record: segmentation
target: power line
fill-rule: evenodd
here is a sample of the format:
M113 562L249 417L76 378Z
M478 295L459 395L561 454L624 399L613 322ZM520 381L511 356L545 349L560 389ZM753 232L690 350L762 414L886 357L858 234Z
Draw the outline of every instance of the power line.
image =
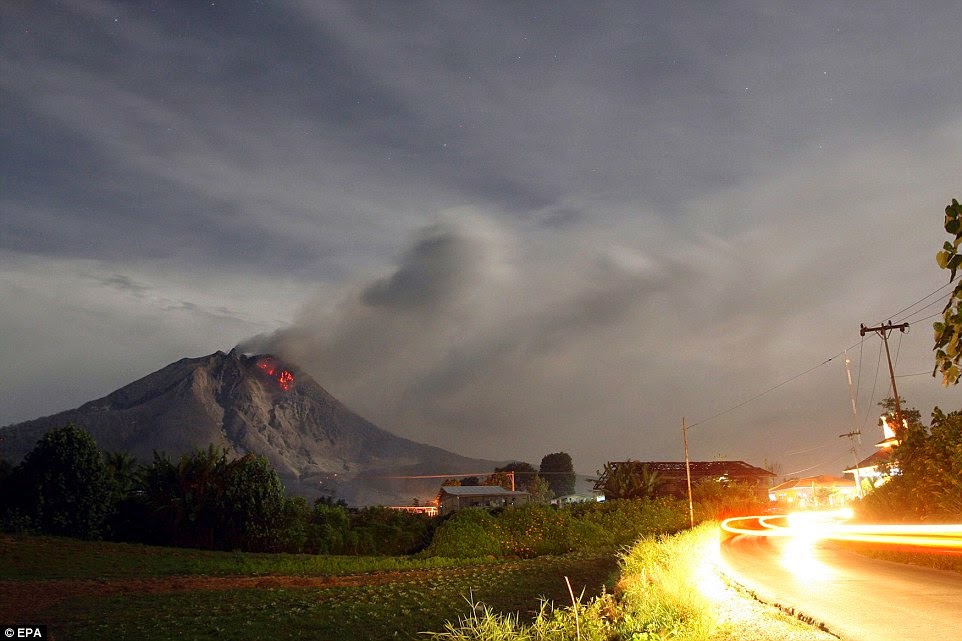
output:
M830 362L845 352L843 351L833 356L801 373L794 376L738 404L693 424L689 426L689 429L701 425L741 407L801 377Z
M735 405L689 425L688 429L700 426L728 413L744 406L789 383L829 363L843 354L844 350L818 364L771 387ZM919 304L952 284L957 278L934 290L913 303L893 314L888 317L893 318ZM880 366L881 350L880 348L873 391L870 397L869 406L873 400ZM856 345L860 346L859 377L860 382L861 364L861 347L864 342L864 334L860 341L845 349L853 349ZM940 312L913 322L918 323L940 315ZM909 315L910 316L916 314L938 302L937 300Z
M924 375L931 376L931 371L926 370L926 371L911 374L897 375L896 378L905 378L919 376Z
M819 463L815 465L799 470L788 473L782 475L785 477L790 477L796 474L799 474L822 466L829 465L837 461L847 454L851 451L847 449L830 461L826 462Z
M869 401L869 406L870 408L874 400L874 396L877 385L877 382L880 369L882 349L880 345L878 355L877 364L872 390ZM863 424L861 429L863 430L866 428L868 419L868 412L866 412L863 419Z
M942 305L945 299L951 295L949 294L945 294L906 316L903 320L913 320L913 317L936 305ZM926 319L917 319L912 322L919 322ZM934 315L941 315L941 311Z
M951 285L954 281L950 279L949 283L939 287L915 302L887 317L890 319L895 317L925 300L942 290ZM879 321L879 325L880 323L883 321ZM927 307L932 304L925 306Z

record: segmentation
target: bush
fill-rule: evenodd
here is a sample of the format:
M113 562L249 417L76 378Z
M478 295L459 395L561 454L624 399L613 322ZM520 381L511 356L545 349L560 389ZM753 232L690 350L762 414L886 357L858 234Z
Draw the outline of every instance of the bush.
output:
M434 535L434 539L425 551L425 555L469 558L484 555L528 557L582 551L612 551L632 544L643 535L673 533L688 527L687 505L668 499L646 500L623 499L600 503L584 503L558 508L537 504L511 507L492 513L479 509L462 510L443 520Z
M889 481L867 494L855 507L861 519L873 521L956 521L962 517L962 412L958 411L946 414L936 407L933 411L930 428L911 423L903 441L894 451L894 466L901 472L892 476Z
M502 549L507 555L528 558L550 554L562 554L573 551L576 543L572 534L572 518L570 512L541 504L530 504L521 506L509 507L498 513L496 519L496 533L500 540Z
M460 558L474 558L488 556L502 556L503 548L498 536L495 517L484 509L464 509L444 518L437 529L429 546L424 551L424 555L429 556Z
M6 479L2 487L3 521L8 529L34 529L46 534L69 536L89 539L102 536L106 518L112 509L113 492L111 478L99 448L88 433L72 424L46 433Z

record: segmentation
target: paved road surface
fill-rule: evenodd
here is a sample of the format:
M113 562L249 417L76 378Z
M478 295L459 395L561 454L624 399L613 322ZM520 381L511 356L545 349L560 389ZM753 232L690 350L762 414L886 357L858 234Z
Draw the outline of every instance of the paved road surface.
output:
M962 574L928 569L871 559L824 544L813 544L795 539L778 537L757 537L740 535L722 544L723 570L738 582L755 591L762 600L791 608L825 625L829 631L846 641L962 641Z

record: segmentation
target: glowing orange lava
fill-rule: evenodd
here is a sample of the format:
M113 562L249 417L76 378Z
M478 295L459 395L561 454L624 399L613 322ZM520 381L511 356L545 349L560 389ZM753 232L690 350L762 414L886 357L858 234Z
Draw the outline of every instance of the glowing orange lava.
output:
M265 359L258 362L257 366L269 376L274 379L282 390L288 391L294 382L294 377L291 371L280 369L269 359Z

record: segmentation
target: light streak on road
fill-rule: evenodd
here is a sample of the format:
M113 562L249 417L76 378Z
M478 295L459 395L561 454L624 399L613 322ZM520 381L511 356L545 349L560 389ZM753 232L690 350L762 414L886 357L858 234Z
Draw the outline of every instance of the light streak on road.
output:
M852 514L848 511L828 512L798 512L787 515L738 517L727 519L720 525L725 532L751 536L790 537L800 543L789 546L796 552L821 540L851 541L941 550L956 553L962 553L962 524L907 525L903 524L854 524L845 522Z

